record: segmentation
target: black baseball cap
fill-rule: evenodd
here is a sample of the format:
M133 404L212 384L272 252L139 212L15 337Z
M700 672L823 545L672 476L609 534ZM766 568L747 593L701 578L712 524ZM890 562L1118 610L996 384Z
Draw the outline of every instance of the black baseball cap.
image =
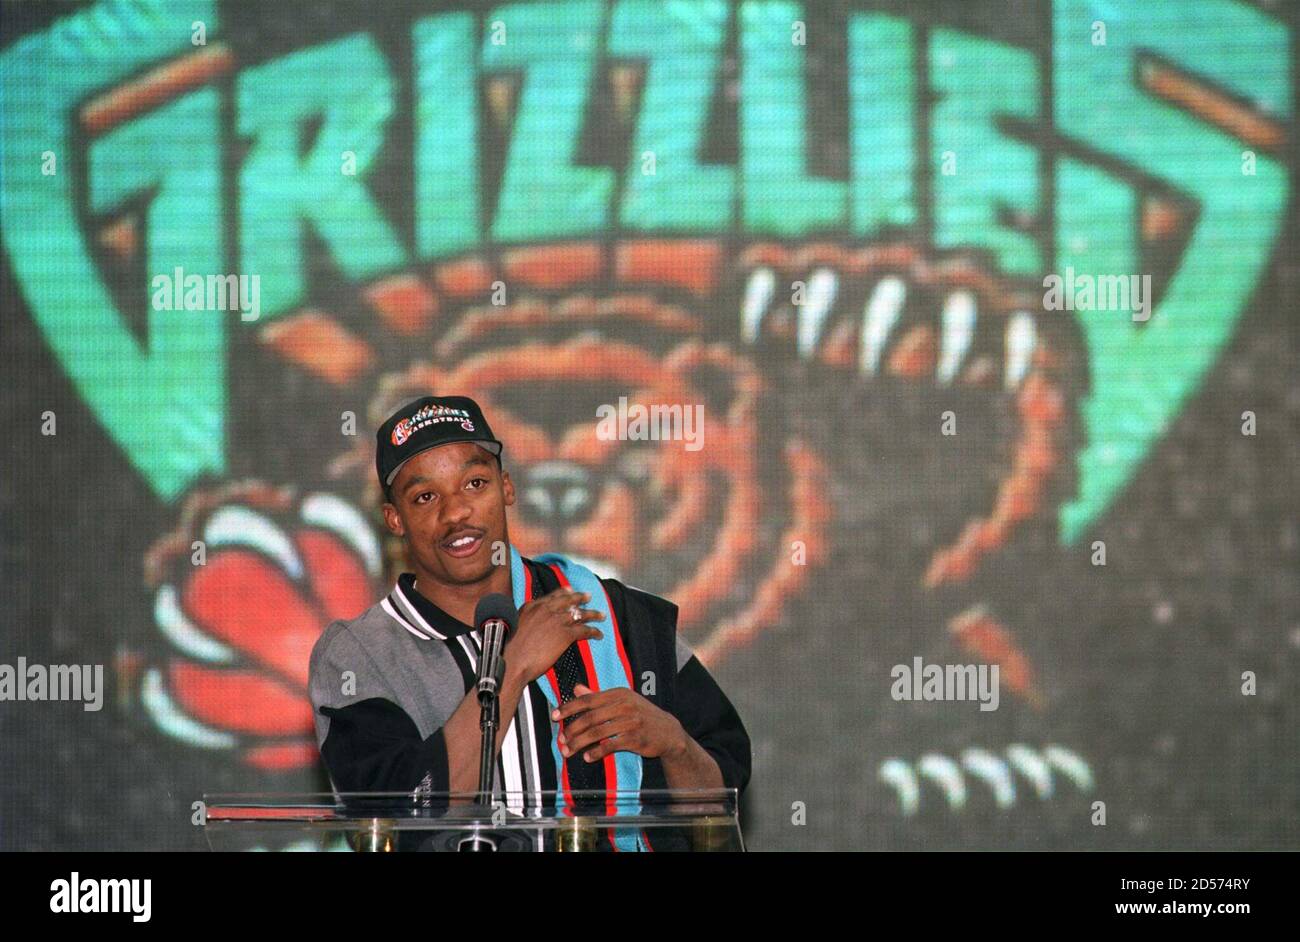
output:
M472 399L462 396L425 396L402 406L381 425L377 433L376 468L381 487L387 491L400 468L407 460L428 449L449 443L464 442L477 443L500 459L503 444L495 438L478 404Z

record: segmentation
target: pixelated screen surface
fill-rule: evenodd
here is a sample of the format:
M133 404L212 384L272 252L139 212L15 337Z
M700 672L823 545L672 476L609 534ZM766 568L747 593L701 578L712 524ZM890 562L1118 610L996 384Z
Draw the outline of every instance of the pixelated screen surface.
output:
M4 509L0 670L0 847L200 849L193 804L204 793L325 789L306 689L309 650L325 626L375 604L404 565L378 511L373 430L396 405L425 394L474 396L493 424L520 499L509 511L511 540L525 556L558 551L679 605L678 629L739 710L754 744L753 778L741 806L753 849L1296 849L1300 783L1295 736L1300 625L1296 328L1300 251L1294 206L1296 25L1282 2L1186 1L849 2L227 3L103 2L6 7L0 77Z

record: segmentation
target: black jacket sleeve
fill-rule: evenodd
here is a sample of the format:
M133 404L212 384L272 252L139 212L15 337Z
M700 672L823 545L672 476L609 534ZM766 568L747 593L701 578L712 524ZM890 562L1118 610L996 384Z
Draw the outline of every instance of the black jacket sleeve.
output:
M414 722L406 712L388 699L372 698L341 707L320 706L320 712L329 719L329 730L321 747L321 753L335 787L342 792L380 791L449 790L449 764L442 728L422 739Z
M653 661L674 674L667 708L681 722L684 729L718 763L724 786L736 788L742 794L750 778L752 765L751 742L740 716L714 679L677 633L678 607L671 601L636 588L614 583L622 595L626 616L646 628L653 641Z
M692 655L677 673L675 696L675 714L685 729L718 764L724 785L743 792L751 776L752 760L751 742L738 713L704 666Z

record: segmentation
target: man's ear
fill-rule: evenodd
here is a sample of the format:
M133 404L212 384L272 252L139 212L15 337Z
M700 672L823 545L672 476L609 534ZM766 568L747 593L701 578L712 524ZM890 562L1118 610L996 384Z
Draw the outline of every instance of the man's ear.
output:
M382 507L382 511L386 525L390 532L399 537L405 537L405 531L403 522L395 506L391 503L385 502Z
M515 493L512 481L508 471L501 470L501 476L503 484L504 497L504 501L507 506L515 504Z

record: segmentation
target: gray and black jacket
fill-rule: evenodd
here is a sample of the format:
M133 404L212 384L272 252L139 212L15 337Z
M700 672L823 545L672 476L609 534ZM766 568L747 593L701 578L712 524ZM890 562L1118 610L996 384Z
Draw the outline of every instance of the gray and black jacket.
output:
M335 789L341 792L449 790L448 758L442 728L475 682L481 633L444 612L413 588L414 575L403 573L389 595L354 620L330 623L315 645L310 660L310 692L321 753ZM641 678L653 671L654 685L647 698L676 717L684 728L718 763L724 785L743 791L751 774L751 743L742 721L724 693L676 632L677 606L668 600L610 579L601 578L626 649L632 677ZM495 769L495 788L528 793L512 802L531 803L533 793L560 789L551 746L552 729L547 700L536 680L528 685L506 734ZM524 557L537 597L558 588L560 579L549 566ZM659 759L644 759L642 789L667 788Z

